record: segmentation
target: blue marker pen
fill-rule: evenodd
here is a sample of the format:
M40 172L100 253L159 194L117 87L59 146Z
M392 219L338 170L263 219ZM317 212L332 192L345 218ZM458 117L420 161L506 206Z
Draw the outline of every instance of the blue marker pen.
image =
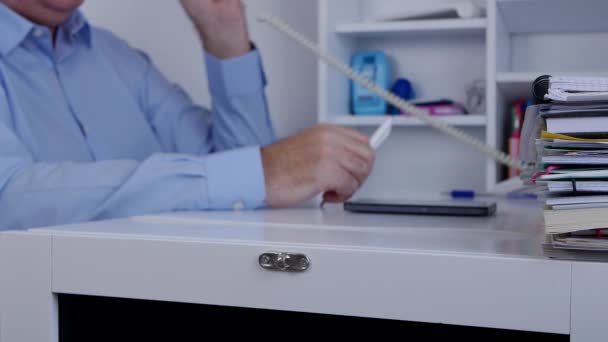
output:
M531 193L523 193L515 192L509 193L505 195L495 194L481 193L477 193L472 190L454 190L448 194L454 199L474 199L477 197L495 197L511 199L538 199L538 195Z
M476 195L475 191L467 190L455 190L450 192L451 197L455 199L473 199L477 196Z

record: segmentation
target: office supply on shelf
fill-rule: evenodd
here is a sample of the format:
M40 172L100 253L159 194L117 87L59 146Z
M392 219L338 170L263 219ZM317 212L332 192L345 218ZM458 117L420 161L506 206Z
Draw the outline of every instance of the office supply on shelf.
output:
M413 105L392 94L355 71L347 65L336 58L325 53L317 44L291 28L289 25L279 18L268 14L260 14L257 19L268 24L289 37L299 44L312 52L319 58L346 75L350 79L356 83L364 87L404 112L412 113L423 122L454 139L470 146L489 157L505 165L523 170L530 170L533 168L528 164L512 158L507 154L497 149L486 144L478 139L461 130L455 128L440 119L431 116L423 111L419 110Z
M511 107L511 134L508 139L509 153L512 158L519 159L520 157L520 151L521 135L522 127L524 119L524 114L526 110L530 103L523 101L518 101L513 103ZM520 171L514 168L509 168L509 178L517 177L521 175Z
M391 70L387 56L382 51L364 51L353 55L352 64L353 69L364 77L373 82L385 90L389 88L389 83L391 75ZM388 103L384 99L358 84L351 81L351 89L352 107L354 115L384 115L388 113Z
M448 101L444 103L426 103L416 104L417 108L421 110L426 112L429 116L445 116L464 115L468 114L466 108L462 105L458 103L452 101ZM403 115L412 115L409 113L404 111Z
M409 101L411 104L416 106L417 107L425 106L442 105L452 105L456 103L452 100L443 98L438 98L440 99L421 99Z
M391 133L392 129L393 120L392 118L388 118L375 132L370 139L370 143L373 149L375 150L379 149L386 140L387 140Z
M413 87L410 81L406 79L398 79L394 84L392 88L392 92L397 96L406 101L411 100L415 98L415 92ZM401 114L401 111L395 106L391 105L389 111L390 115L396 115Z
M485 80L476 80L468 87L466 93L467 97L466 104L467 111L470 113L482 113L486 111L487 102L486 97L487 89Z
M371 21L399 21L408 20L437 19L464 18L468 19L484 17L485 13L484 8L470 1L460 1L459 2L430 4L424 4L424 6L413 6L409 3L407 3L400 9L391 9L391 13L385 13L371 17Z

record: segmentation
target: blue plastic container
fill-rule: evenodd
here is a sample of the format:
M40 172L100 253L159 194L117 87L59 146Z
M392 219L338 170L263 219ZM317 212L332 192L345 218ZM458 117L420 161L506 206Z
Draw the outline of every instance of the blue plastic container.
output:
M385 90L389 90L390 85L391 71L390 65L387 57L382 51L363 51L354 55L352 59L352 66L354 70L371 80ZM388 115L388 106L387 102L373 93L361 86L351 81L351 104L352 110L355 115Z

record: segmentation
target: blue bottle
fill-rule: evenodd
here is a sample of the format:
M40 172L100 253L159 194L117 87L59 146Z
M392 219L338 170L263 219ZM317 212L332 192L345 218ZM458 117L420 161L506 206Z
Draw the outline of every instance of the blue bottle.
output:
M390 78L391 72L389 62L387 57L382 51L363 51L354 55L352 61L352 66L354 70L372 81L382 88L388 90L390 86ZM355 115L384 115L388 114L388 106L387 102L373 93L361 86L351 81L351 104L352 110Z

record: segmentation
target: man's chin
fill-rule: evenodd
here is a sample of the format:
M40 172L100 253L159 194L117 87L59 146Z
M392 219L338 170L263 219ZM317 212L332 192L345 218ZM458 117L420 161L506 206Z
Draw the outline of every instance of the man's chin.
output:
M55 12L61 12L70 13L74 11L80 7L84 2L84 0L44 0L44 4L46 8Z
M73 13L75 11L83 4L84 0L41 0L42 11L37 13L30 18L36 22L43 25L56 27L68 20Z

